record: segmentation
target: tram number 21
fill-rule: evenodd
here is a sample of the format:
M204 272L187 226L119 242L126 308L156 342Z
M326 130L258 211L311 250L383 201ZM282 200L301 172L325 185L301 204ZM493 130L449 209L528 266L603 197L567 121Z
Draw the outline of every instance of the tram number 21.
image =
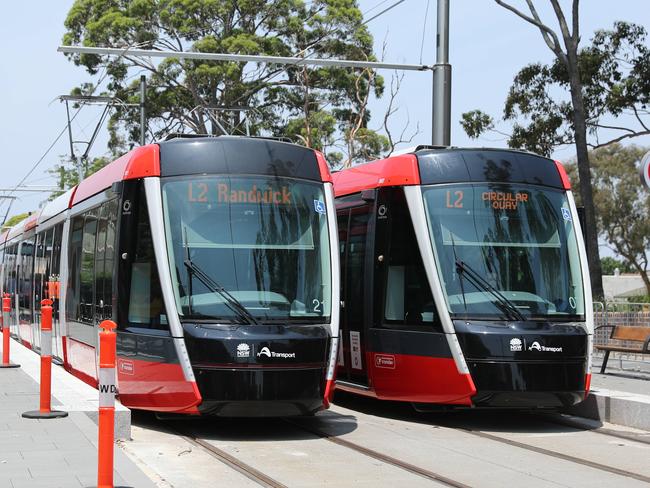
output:
M446 208L463 208L463 201L464 191L454 191L448 190L446 193Z

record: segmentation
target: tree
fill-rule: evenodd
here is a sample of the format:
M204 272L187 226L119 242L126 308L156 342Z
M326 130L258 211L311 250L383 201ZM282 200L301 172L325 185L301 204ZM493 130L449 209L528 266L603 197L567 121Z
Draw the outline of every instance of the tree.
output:
M3 230L13 227L13 226L22 221L31 215L31 212L27 212L19 214L18 214L11 217L7 219L3 226L2 225Z
M532 0L526 0L530 15L500 0L494 2L538 28L544 41L555 56L554 62L549 65L537 63L526 66L517 75L509 92L504 111L504 120L515 121L508 143L512 147L525 148L548 156L559 144L575 144L580 178L580 192L585 208L587 242L591 251L588 256L592 287L595 298L603 295L600 262L598 254L596 219L590 182L589 135L595 139L591 147L598 147L638 135L650 133L647 106L650 96L650 53L644 41L647 32L641 27L618 21L612 31L598 31L589 46L579 51L579 0L573 0L570 26L557 0L550 0L560 29L560 36L542 21ZM470 137L478 137L483 131L495 129L493 118L478 110L464 114L461 123ZM608 116L617 117L627 112L631 113L638 127L612 127L605 124L602 119ZM613 139L605 142L599 140L600 128L620 131ZM569 98L561 96L568 91Z
M48 170L50 174L58 178L60 190L53 192L48 199L52 200L79 183L79 176L76 164L67 158L62 157L59 164ZM106 157L97 157L83 164L84 179L105 166L111 161Z
M619 260L609 256L601 258L601 266L603 271L603 275L614 275L617 268L621 273L628 273L632 271L629 264L622 260Z
M650 249L650 193L639 181L640 160L647 149L634 146L623 146L617 142L606 147L592 151L590 155L594 201L597 212L597 223L602 237L615 252L622 258L629 269L640 275L650 296L650 279L648 275L648 249ZM569 173L575 178L579 178L575 165L568 165Z
M148 139L159 139L171 132L190 132L219 135L224 127L234 134L245 134L245 121L252 135L293 136L308 146L328 152L337 140L352 136L358 138L353 142L370 148L366 151L375 154L377 150L364 140L370 115L366 110L359 130L353 131L354 114L361 113L360 101L370 94L381 97L384 79L372 72L331 67L284 66L191 60L167 59L157 63L125 54L117 59L92 55L68 55L76 64L84 66L90 74L108 78L104 93L130 103L139 103L137 71L147 73L147 93ZM213 52L291 56L334 57L361 60L375 60L372 50L372 37L365 26L355 0L280 0L269 2L261 0L76 0L65 21L66 32L63 41L67 45L134 47L159 50ZM125 105L116 107L109 124L111 150L119 153L139 140L139 108ZM76 93L89 94L98 90L99 81L77 88Z

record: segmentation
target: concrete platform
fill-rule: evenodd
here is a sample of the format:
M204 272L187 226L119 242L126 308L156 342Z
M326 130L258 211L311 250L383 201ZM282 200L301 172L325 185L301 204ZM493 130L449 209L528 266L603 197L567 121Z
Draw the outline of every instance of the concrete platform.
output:
M96 423L98 416L98 391L67 372L64 368L52 363L52 385L51 389L53 398L52 408L72 412L81 412L85 414ZM11 356L11 361L21 365L21 369L33 380L39 385L40 379L40 355L12 339L10 348ZM115 438L123 441L131 438L131 411L116 401L115 410ZM38 409L39 404L37 398L32 409ZM3 347L0 343L0 352Z
M39 385L27 372L36 354L23 350L18 346L12 341L12 359L26 368L0 369L0 486L4 488L66 488L96 486L97 478L97 427L84 410L87 393L74 400L75 391L84 391L76 385L71 389L65 390L58 379L53 388L65 401L61 401L55 396L52 402L53 409L69 411L69 417L53 419L25 419L20 415L25 411L37 409L39 404ZM114 486L145 488L155 488L154 484L116 444L114 454Z
M634 364L610 360L605 374L595 373L600 370L599 362L595 361L592 378L591 393L585 401L566 411L573 415L648 431L650 426L650 365L643 363Z

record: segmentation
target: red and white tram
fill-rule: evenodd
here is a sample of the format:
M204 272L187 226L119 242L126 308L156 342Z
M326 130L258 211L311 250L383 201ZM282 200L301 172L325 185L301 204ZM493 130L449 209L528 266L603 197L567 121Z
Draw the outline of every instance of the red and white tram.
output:
M377 398L413 402L417 408L427 409L436 404L467 406L537 408L570 405L582 400L589 389L593 320L587 262L577 213L568 178L561 164L526 152L506 150L442 148L424 146L405 154L364 164L334 174L342 273L341 347L338 361L337 388Z
M157 411L228 416L269 416L309 414L328 406L332 389L338 337L339 263L332 180L324 157L315 150L271 140L234 137L178 138L137 148L105 167L0 237L0 280L2 291L10 293L13 303L10 328L13 336L29 347L39 350L40 300L47 297L54 300L53 354L67 369L90 384L97 385L98 323L107 318L117 322L117 359L119 399L126 406Z

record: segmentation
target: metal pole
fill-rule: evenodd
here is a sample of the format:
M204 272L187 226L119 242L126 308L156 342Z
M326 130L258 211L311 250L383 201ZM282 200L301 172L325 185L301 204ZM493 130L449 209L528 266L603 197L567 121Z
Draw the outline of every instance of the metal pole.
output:
M433 68L432 125L432 144L437 145L450 146L450 136L451 114L451 66L449 62L449 0L438 0L437 7L437 40L436 63Z
M145 117L145 104L146 82L146 78L144 74L140 78L140 145L145 145L146 122Z

